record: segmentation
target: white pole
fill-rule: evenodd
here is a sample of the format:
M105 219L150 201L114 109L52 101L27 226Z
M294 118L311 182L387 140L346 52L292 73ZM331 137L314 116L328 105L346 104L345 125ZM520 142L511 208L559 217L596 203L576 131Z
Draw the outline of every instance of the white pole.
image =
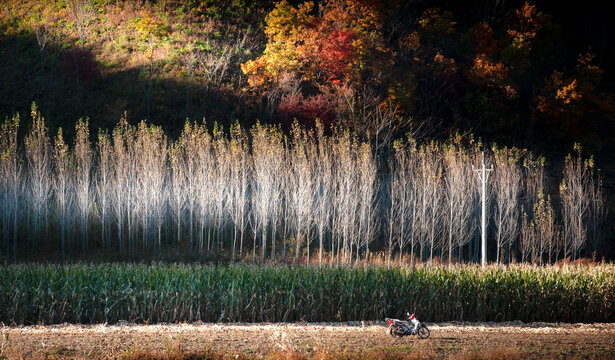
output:
M486 186L489 175L489 172L493 170L493 164L490 169L486 169L486 166L484 156L484 150L482 153L482 165L481 169L475 169L473 164L472 166L473 170L477 173L482 184L482 189L481 200L482 204L481 217L481 267L484 268L486 264L486 257L487 259L486 250L487 230L486 201Z

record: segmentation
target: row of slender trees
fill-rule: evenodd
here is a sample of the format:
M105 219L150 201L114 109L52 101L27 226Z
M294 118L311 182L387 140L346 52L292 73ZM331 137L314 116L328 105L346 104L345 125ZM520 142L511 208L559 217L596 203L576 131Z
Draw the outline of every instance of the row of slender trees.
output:
M215 125L212 132L203 124L187 122L179 139L171 143L161 128L143 122L131 127L124 117L110 133L101 130L92 143L87 119L76 122L74 146L67 145L61 129L51 139L43 119L33 105L31 127L21 145L18 140L19 115L5 120L0 130L0 190L3 248L7 259L16 259L18 249L37 252L55 248L64 256L86 255L92 250L104 249L123 254L161 254L161 248L188 247L193 255L205 256L223 251L234 258L286 259L291 258L346 263L369 258L370 252L383 250L388 259L432 261L436 256L449 261L472 261L478 257L480 203L477 176L471 171L485 147L478 142L457 137L445 142L396 141L388 157L376 154L372 147L347 131L335 131L329 136L321 125L310 131L296 126L285 136L278 127L258 125L247 131L237 124L225 132ZM492 261L550 263L567 256L578 257L589 241L594 251L600 246L600 232L606 215L601 181L592 159L583 159L579 147L565 161L559 192L549 190L544 161L521 149L494 147L486 152L487 161L495 165L488 186L490 217L489 241L495 253Z

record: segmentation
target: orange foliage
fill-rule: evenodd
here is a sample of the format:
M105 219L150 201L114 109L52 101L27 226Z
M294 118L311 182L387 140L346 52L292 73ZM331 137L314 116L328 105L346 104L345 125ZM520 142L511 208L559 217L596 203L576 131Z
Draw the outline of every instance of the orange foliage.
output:
M563 105L565 106L577 103L582 97L578 90L577 84L577 80L573 79L569 84L557 89L555 98Z
M474 39L474 47L477 54L483 55L487 57L493 57L497 53L498 49L498 45L493 31L490 26L486 23L480 23L474 27L474 33L473 31Z
M473 65L471 69L472 79L481 85L498 86L506 79L508 78L508 69L500 62L495 63L482 56L478 56L473 60Z
M531 40L536 36L536 32L540 29L541 25L537 13L536 5L530 5L529 2L525 2L523 6L519 9L515 10L514 18L512 27L508 29L508 34L513 38L522 38L527 40Z
M360 72L368 69L383 58L386 50L381 32L381 4L377 1L345 0L328 0L321 6L322 17L312 15L314 6L313 2L307 2L295 7L284 0L277 4L274 10L267 15L265 32L269 40L263 55L257 59L242 65L242 71L248 76L250 86L266 88L276 83L276 79L284 72L297 73L303 81L313 82L319 86L329 86L344 83L358 83L360 79Z
M488 59L484 55L480 55L474 58L472 67L469 72L469 80L478 85L496 89L498 89L503 92L507 99L513 99L518 97L518 93L514 86L511 83L509 69L501 62L494 62Z
M457 67L454 59L446 57L439 53L437 53L433 60L434 68L436 73L444 75L450 77L454 76L457 70Z

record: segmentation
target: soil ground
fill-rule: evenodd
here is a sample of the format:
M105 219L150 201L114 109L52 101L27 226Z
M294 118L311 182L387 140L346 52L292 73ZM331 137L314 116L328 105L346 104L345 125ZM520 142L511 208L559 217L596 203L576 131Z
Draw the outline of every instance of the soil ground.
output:
M356 323L301 324L168 324L146 325L121 324L115 325L68 325L1 327L0 358L55 358L98 359L117 358L140 358L140 354L147 354L151 358L182 358L181 354L199 354L206 349L226 358L334 358L341 354L348 358L382 358L392 354L401 358L482 359L565 359L572 358L595 359L615 359L615 324L485 323L451 323L427 324L431 331L431 338L424 340L411 336L396 340L387 334L385 322Z

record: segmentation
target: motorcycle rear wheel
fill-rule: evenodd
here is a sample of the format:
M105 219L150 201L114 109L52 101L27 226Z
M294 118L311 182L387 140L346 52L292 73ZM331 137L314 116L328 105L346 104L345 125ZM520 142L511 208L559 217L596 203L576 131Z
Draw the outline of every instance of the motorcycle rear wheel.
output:
M392 325L390 325L387 330L387 333L394 338L399 338L403 337L403 335L396 331L394 326Z

